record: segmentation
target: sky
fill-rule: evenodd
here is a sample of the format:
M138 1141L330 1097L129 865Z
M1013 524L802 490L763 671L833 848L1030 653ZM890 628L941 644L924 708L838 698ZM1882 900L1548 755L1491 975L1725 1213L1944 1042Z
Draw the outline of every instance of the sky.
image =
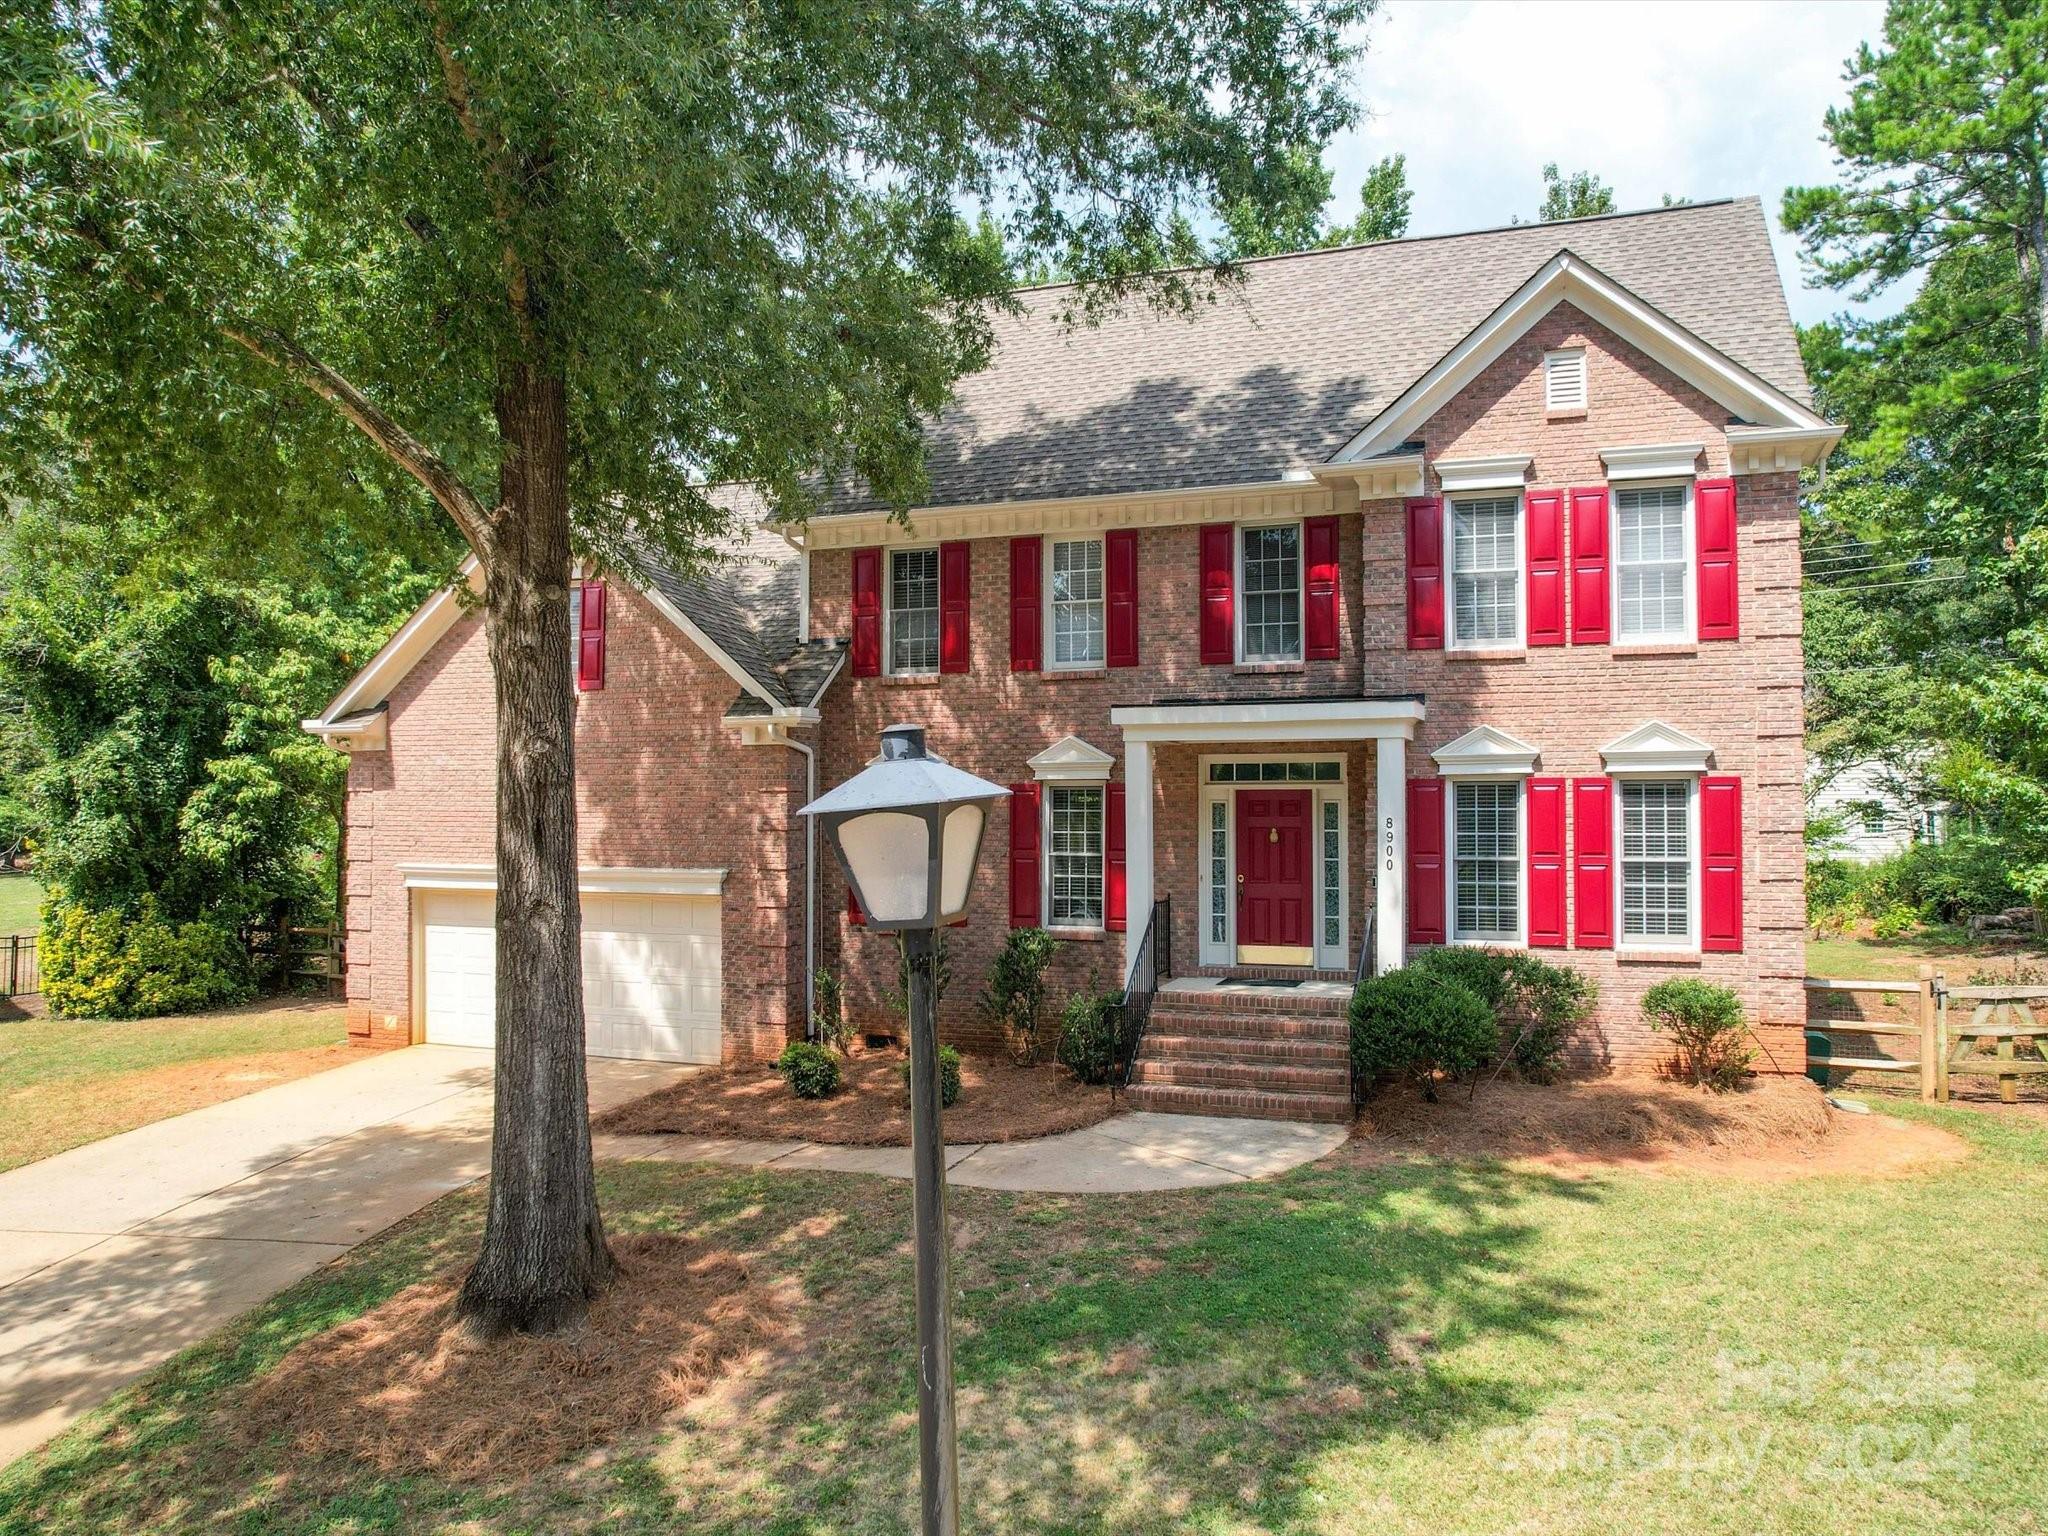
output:
M1369 117L1337 140L1326 157L1336 171L1334 217L1351 218L1366 169L1385 154L1404 152L1413 199L1409 235L1433 235L1532 219L1542 195L1541 167L1555 160L1563 171L1591 170L1613 188L1618 210L1657 206L1665 193L1697 200L1755 194L1763 201L1794 320L1811 324L1843 310L1870 316L1893 312L1907 297L1902 285L1867 306L1805 284L1795 242L1778 224L1783 189L1834 180L1831 152L1820 137L1824 110L1846 98L1842 65L1860 41L1880 41L1884 5L1857 0L1767 4L1736 0L1608 0L1481 0L1387 0L1371 27L1356 86Z

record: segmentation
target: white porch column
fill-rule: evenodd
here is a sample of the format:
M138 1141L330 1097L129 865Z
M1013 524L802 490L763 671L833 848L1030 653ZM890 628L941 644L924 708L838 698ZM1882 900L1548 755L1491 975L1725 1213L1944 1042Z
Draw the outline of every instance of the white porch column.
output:
M1376 965L1380 974L1401 967L1405 959L1406 883L1406 845L1405 740L1397 735L1382 735L1376 739Z
M1151 743L1126 738L1124 768L1126 924L1124 939L1124 975L1127 986L1131 978L1137 952L1149 922L1154 897L1153 798Z

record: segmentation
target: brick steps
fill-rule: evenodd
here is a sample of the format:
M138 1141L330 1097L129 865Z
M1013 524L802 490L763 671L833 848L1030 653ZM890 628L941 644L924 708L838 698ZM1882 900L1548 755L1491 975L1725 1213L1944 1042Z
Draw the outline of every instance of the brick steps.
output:
M1128 1093L1133 1108L1160 1112L1338 1123L1351 1119L1346 997L1277 991L1163 992L1155 1002Z

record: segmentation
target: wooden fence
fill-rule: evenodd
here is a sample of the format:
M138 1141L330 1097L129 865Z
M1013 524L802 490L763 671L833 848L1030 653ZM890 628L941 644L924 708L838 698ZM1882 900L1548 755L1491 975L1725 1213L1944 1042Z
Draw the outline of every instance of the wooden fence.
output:
M2048 1025L2036 1024L2032 1006L2048 1001L2048 986L1997 985L1950 987L1933 966L1922 965L1915 981L1806 978L1809 1007L1808 1031L1829 1036L1830 1054L1814 1055L1809 1044L1808 1066L1834 1071L1913 1074L1923 1101L1948 1102L1952 1076L1996 1078L2002 1102L2016 1103L2020 1077L2048 1074ZM1879 1042L1894 1039L1912 1042L1899 1055L1837 1054L1836 1036L1864 1037ZM1877 1001L1876 1016L1860 1005L1857 1017L1813 1017L1817 1000Z

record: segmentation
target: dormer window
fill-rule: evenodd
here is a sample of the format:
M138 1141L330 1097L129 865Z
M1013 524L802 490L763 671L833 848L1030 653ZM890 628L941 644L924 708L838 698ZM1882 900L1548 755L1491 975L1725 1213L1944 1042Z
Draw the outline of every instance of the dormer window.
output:
M1582 412L1588 408L1588 388L1586 354L1583 347L1548 351L1544 356L1545 409L1549 412Z

